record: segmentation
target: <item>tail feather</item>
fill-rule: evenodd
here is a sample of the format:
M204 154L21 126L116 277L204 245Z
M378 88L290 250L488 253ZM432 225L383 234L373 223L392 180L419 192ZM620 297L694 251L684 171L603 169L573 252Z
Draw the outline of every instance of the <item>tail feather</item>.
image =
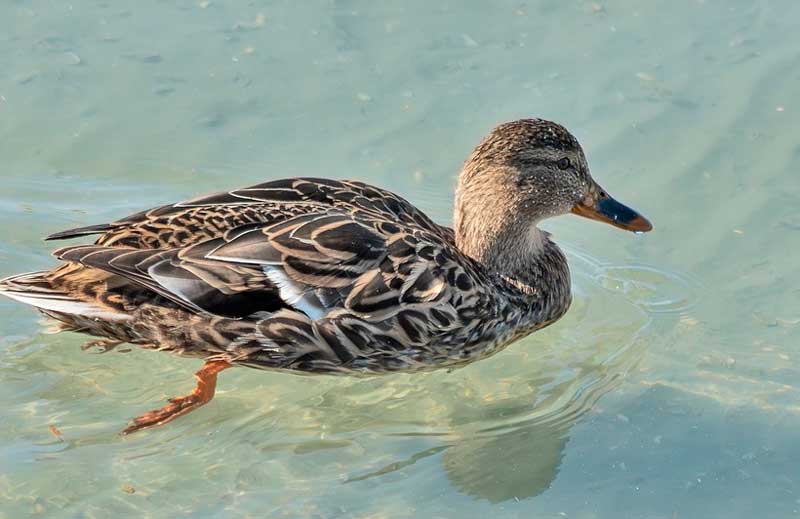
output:
M47 313L75 315L105 320L118 321L128 319L126 315L111 311L91 302L79 300L68 294L53 287L47 277L48 272L40 271L16 275L0 280L0 294L23 303L33 306Z

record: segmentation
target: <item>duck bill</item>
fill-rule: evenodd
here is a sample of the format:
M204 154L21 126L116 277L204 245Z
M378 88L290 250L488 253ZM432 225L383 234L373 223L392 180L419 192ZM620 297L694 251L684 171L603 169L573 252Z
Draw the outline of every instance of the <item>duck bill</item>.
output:
M588 197L573 207L572 213L591 219L607 223L622 229L634 232L647 232L652 230L652 224L644 217L636 211L625 205L606 195L604 191L599 190L600 195Z

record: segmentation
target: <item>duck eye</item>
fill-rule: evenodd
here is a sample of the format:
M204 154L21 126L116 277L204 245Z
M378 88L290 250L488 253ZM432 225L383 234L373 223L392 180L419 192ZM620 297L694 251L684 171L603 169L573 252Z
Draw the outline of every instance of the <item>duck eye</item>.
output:
M568 169L571 165L570 159L566 157L562 157L564 158L559 159L557 163L558 168L562 170L564 170Z

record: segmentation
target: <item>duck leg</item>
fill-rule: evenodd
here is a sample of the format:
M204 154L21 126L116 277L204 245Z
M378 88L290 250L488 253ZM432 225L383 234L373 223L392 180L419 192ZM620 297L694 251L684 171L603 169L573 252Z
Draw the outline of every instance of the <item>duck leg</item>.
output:
M206 361L202 368L195 373L197 384L194 390L189 395L172 398L167 405L159 409L151 411L133 419L128 427L119 434L126 435L143 429L162 425L209 402L214 397L217 378L219 372L232 366L226 361L213 360L215 361Z

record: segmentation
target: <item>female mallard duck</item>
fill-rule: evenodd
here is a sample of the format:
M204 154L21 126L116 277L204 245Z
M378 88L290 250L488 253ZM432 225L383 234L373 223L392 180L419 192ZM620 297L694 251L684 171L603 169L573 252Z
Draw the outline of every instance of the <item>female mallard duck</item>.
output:
M577 140L561 125L538 119L526 119L499 125L474 150L460 173L455 201L454 230L437 224L404 199L392 193L360 182L309 178L284 179L159 207L111 223L69 230L48 236L52 240L101 234L94 245L66 246L53 254L66 263L53 270L19 275L0 281L0 293L33 306L60 322L63 328L102 337L108 347L123 342L205 358L194 392L133 420L123 434L165 423L212 400L218 372L233 365L300 372L368 374L454 367L489 356L515 340L558 320L571 304L570 277L565 255L536 224L546 218L571 212L640 233L652 229L648 220L610 197L590 176L584 154Z

